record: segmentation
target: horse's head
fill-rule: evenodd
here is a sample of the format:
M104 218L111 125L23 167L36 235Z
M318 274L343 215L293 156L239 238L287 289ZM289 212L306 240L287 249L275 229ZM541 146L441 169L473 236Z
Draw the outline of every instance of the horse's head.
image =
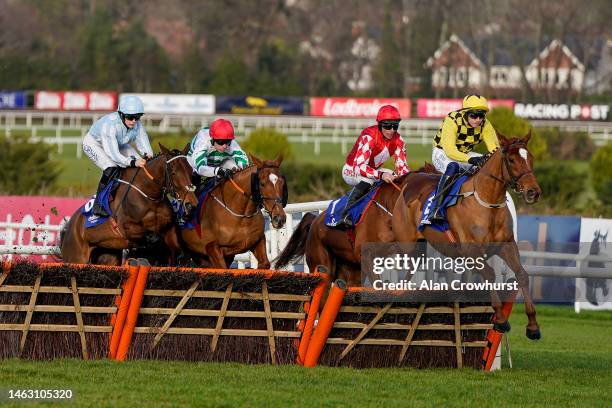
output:
M188 143L183 150L169 150L160 143L160 150L165 162L165 176L164 185L166 190L166 194L183 208L183 212L187 217L194 211L197 206L198 202L195 192L195 187L192 183L192 166L188 163L186 155L190 148Z
M531 137L531 128L525 138L509 138L497 132L497 136L501 144L502 160L503 160L502 171L505 182L517 193L522 195L525 201L529 204L537 202L542 192L533 172L533 156L528 150L527 145Z
M253 201L264 208L270 217L272 226L277 229L282 227L286 221L286 214L284 210L288 199L288 191L285 177L280 174L280 168L283 158L282 153L273 161L263 161L253 155L249 155L251 160L255 164L257 171L251 175L251 192Z

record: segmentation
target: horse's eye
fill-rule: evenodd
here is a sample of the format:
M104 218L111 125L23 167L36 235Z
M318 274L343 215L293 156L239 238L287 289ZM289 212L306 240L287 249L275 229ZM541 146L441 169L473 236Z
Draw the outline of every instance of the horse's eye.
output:
M514 164L515 160L511 158L510 157L509 162L512 164Z
M260 182L260 186L263 187L265 186L265 182Z

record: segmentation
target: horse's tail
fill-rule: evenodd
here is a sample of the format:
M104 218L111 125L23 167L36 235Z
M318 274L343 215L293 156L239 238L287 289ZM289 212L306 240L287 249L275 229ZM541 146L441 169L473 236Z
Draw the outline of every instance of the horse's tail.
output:
M285 267L297 260L305 254L305 248L307 239L312 223L317 217L317 215L313 213L306 213L297 227L286 246L280 254L274 260L276 269L280 269Z

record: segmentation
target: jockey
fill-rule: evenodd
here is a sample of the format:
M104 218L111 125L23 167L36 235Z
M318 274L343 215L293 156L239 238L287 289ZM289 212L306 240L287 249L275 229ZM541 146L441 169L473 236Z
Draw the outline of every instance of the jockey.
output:
M378 124L364 129L360 135L348 156L342 170L343 179L348 184L354 187L350 194L342 215L343 223L348 227L353 227L353 222L348 215L348 209L364 196L376 180L382 180L390 184L395 178L410 172L406 162L405 143L397 131L401 118L398 109L390 105L385 105L380 108L376 118ZM385 168L381 168L382 164L393 154L395 161L395 172Z
M193 138L188 156L188 161L194 170L194 172L203 177L214 177L223 178L231 175L232 170L245 168L249 164L247 155L235 139L233 124L229 121L224 119L217 119L211 123L209 128L203 128Z
M443 122L434 139L432 157L433 164L437 170L443 173L439 181L436 191L437 197L434 208L427 219L422 223L429 224L433 221L442 221L439 211L445 196L444 192L453 175L461 169L467 170L474 166L481 166L484 160L481 154L471 151L483 140L489 153L500 147L492 124L486 118L486 114L489 110L487 99L479 95L471 94L464 97L462 109L450 112Z
M118 111L105 115L93 124L83 140L83 151L103 172L97 190L96 197L98 197L111 180L118 175L120 168L133 167L145 167L146 159L154 156L147 133L140 122L140 118L144 113L144 107L140 98L136 96L126 96L120 99ZM110 216L96 198L92 211L96 215L102 217ZM135 142L136 150L129 144Z

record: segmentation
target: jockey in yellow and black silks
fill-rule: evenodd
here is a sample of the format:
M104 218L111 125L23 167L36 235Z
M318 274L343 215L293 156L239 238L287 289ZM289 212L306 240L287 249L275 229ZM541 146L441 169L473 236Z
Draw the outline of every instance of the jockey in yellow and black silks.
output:
M487 99L481 96L473 94L466 96L463 100L463 105L461 109L449 113L445 118L440 128L434 138L432 156L432 161L435 168L443 174L440 180L436 191L437 197L434 210L430 212L430 217L424 222L439 221L439 208L445 198L445 194L437 194L446 190L447 184L460 169L468 169L474 166L479 166L483 163L482 155L472 151L479 143L484 142L488 151L492 153L499 145L495 130L485 116L489 110Z

